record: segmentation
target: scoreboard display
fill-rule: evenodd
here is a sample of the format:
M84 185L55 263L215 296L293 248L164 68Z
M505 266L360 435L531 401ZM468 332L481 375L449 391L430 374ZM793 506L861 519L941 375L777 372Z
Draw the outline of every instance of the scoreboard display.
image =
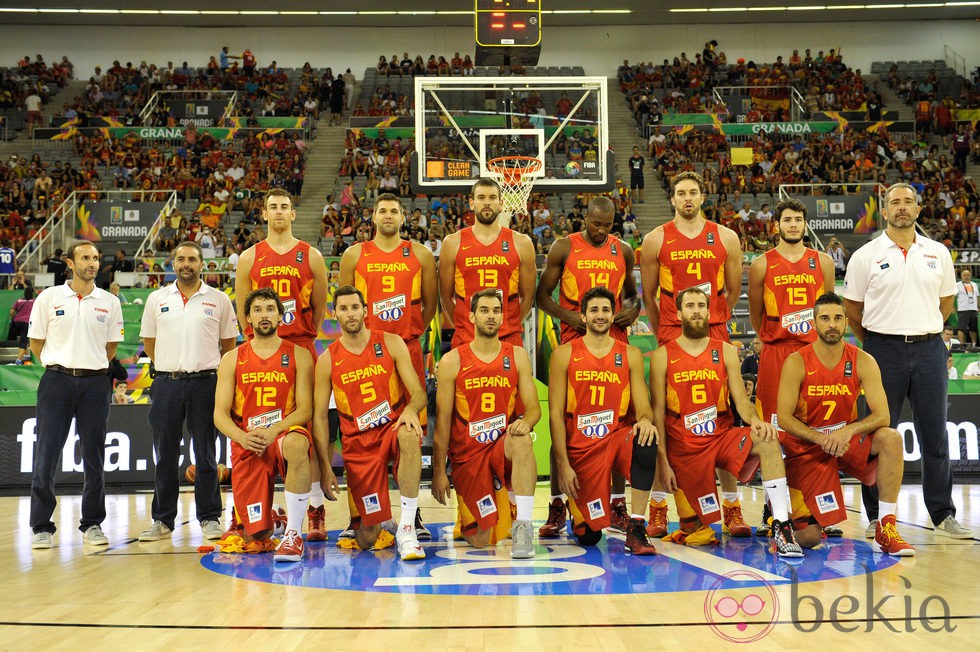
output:
M487 47L533 47L539 45L541 38L541 28L540 19L541 15L540 0L475 0L476 45Z

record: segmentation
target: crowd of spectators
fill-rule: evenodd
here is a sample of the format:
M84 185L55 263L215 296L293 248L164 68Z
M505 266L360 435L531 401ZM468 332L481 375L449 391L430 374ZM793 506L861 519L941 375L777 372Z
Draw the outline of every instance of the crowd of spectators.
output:
M420 53L414 59L410 58L408 52L404 52L400 58L396 53L389 58L384 55L380 55L376 68L378 75L387 77L394 76L402 77L425 76L455 76L472 75L474 66L470 55L461 56L459 52L455 52L452 58L447 60L445 56L431 54L425 61Z

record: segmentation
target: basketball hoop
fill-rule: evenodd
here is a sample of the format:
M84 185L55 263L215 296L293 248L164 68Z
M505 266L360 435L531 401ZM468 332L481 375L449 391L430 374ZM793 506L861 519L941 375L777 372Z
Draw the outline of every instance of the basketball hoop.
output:
M508 212L512 215L528 215L528 202L534 181L543 167L542 160L534 157L510 155L490 159L486 165L488 171L501 185L502 212Z

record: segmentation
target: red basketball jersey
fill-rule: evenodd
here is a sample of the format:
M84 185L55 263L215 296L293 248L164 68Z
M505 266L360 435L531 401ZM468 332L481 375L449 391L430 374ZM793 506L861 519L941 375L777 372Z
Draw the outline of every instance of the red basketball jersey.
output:
M632 408L629 367L626 343L616 341L609 353L600 358L594 355L585 344L583 338L572 340L568 371L565 416L566 420L567 446L570 450L586 448L594 441L602 439L610 433L631 424Z
M711 338L705 350L697 356L690 355L675 341L665 345L668 361L666 373L666 427L670 438L682 440L721 434L733 426L734 420L729 408L729 391L727 374L724 362L723 340Z
M232 417L237 426L246 431L269 426L280 421L295 410L296 362L294 344L284 340L276 353L264 359L254 351L250 341L240 345L237 350L237 363L235 369L235 392L233 402Z
M814 430L829 433L857 420L857 399L860 393L860 384L857 367L858 351L857 347L845 342L842 358L833 369L827 369L818 359L811 343L800 350L806 372L794 416Z
M462 464L498 439L505 431L508 424L514 419L518 395L518 374L513 345L502 341L499 355L489 363L482 362L471 349L472 345L468 342L457 348L460 358L460 368L455 383L455 408L451 428L450 447L450 460L455 464Z
M362 242L360 256L354 270L354 286L362 292L368 305L364 326L396 334L404 340L418 339L426 329L422 319L421 289L422 285L422 267L414 252L411 241L402 241L392 252L384 252L374 241Z
M284 304L285 310L278 332L279 336L292 341L303 342L315 339L320 325L313 323L313 311L311 300L314 282L314 277L310 262L310 244L300 241L294 247L284 254L278 254L270 246L267 241L263 240L256 244L254 261L250 271L251 289L270 287L275 290ZM238 299L243 301L244 297Z
M591 244L583 233L574 233L569 235L569 251L560 280L559 304L563 308L579 312L581 296L589 289L598 286L605 286L616 296L615 313L621 309L621 294L625 279L626 262L623 248L628 246L614 236L608 236L606 241L598 247ZM580 332L561 322L561 343L583 336ZM610 331L613 337L622 341L627 341L626 330L613 324Z
M469 322L470 299L477 291L487 288L495 288L502 292L504 316L499 332L500 340L521 332L519 279L520 257L516 248L514 232L508 228L502 228L497 240L488 246L478 241L470 227L459 231L459 246L455 261L455 298L454 325L457 335L464 342L472 341L474 337L473 324Z
M346 348L339 338L327 346L331 357L331 376L333 392L337 406L342 435L348 436L393 422L399 417L405 402L401 381L395 367L395 363L384 341L384 331L372 330L367 344L361 353L356 354Z
M817 337L813 319L813 306L816 298L826 292L818 252L808 247L799 262L791 263L774 249L764 253L766 268L763 294L765 313L759 335L764 343L795 343L801 346L815 341Z
M659 298L660 324L666 326L680 326L674 297L679 291L692 287L699 287L709 295L709 323L713 325L725 324L729 317L729 310L725 297L725 264L728 253L721 240L718 224L708 221L699 235L691 239L682 234L673 222L664 224L664 238L659 254L660 269L659 278L660 293Z

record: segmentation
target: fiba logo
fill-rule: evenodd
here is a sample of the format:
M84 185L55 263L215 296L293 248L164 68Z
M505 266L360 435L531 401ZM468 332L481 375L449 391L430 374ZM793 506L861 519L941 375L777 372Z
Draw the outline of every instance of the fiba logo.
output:
M575 177L579 176L581 172L581 168L580 164L576 161L568 161L565 166L565 170L566 174L570 177Z

